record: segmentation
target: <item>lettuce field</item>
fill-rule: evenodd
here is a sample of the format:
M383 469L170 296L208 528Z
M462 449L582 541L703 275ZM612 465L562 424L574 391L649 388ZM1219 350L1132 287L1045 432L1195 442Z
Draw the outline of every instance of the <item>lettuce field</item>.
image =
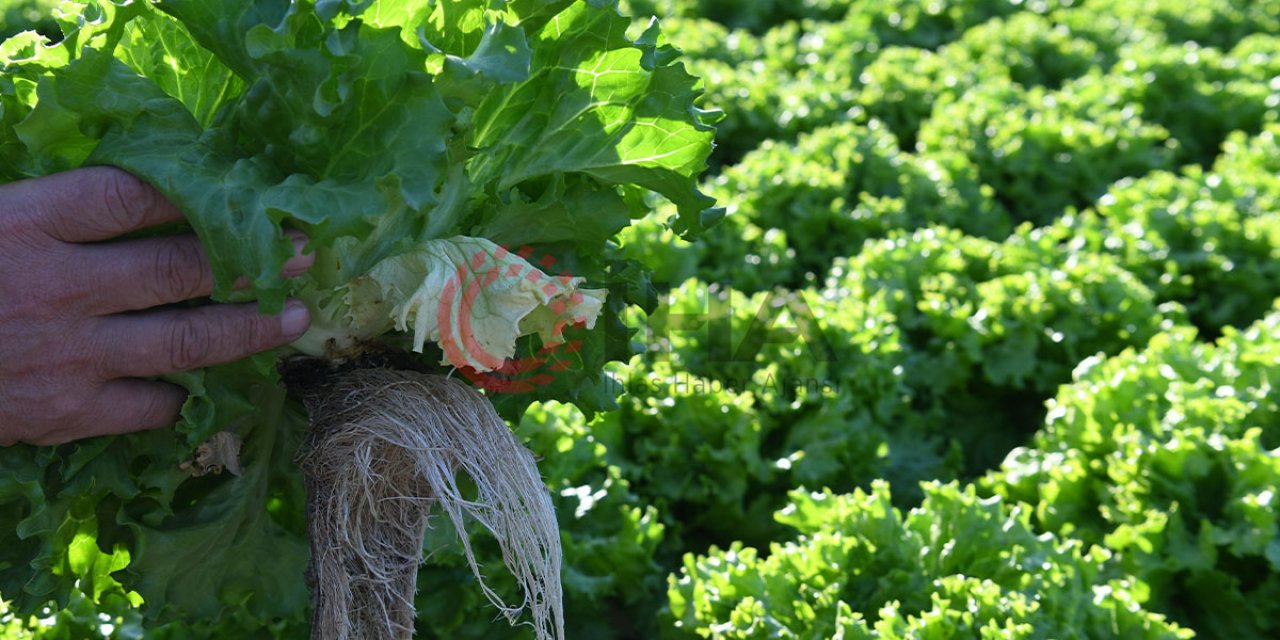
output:
M1280 2L1270 0L623 0L632 38L698 77L696 104L716 139L696 190L664 190L675 178L627 177L667 199L618 186L608 193L631 206L631 223L609 239L606 259L650 266L651 274L604 268L605 260L561 261L580 274L611 273L610 293L627 288L629 302L594 330L615 354L603 386L497 395L496 406L536 458L560 524L565 637L586 640L829 638L1190 638L1242 640L1280 637L1280 392L1280 214ZM168 477L163 509L138 479L170 451L156 434L125 456L96 443L0 450L0 638L297 638L309 635L305 582L299 570L302 482L290 476L301 427L281 427L246 445L245 476ZM427 533L416 601L416 638L534 638L531 625L509 626L481 591L451 526ZM278 393L216 398L210 372L208 421L228 402L241 414L267 410L296 422L301 406ZM477 526L473 546L490 588L519 603L516 580L501 571L504 551ZM5 2L3 29L52 28L49 3ZM687 233L705 193L726 215L695 238ZM417 5L499 6L505 1L376 2L373 9ZM226 371L233 378L271 363L252 362ZM584 196L571 204L591 213L601 200ZM13 39L0 49L6 65L18 54ZM611 12L613 1L578 3Z

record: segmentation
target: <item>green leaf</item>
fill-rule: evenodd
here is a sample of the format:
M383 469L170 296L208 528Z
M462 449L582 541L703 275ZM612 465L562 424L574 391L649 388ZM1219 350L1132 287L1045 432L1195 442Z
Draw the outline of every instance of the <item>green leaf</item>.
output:
M169 518L153 522L134 522L129 525L136 539L134 557L127 570L130 585L151 605L146 612L150 618L165 620L180 616L215 620L224 612L244 609L259 620L298 616L309 598L303 574L309 552L305 540L276 523L267 507L278 470L290 464L298 445L291 425L298 419L285 405L283 388L259 387L250 396L257 410L236 427L246 440L241 455L246 474L238 477L211 476L196 484L213 485L199 501Z
M698 192L689 179L704 170L705 151L713 132L699 122L691 107L696 95L691 78L680 65L643 67L644 50L634 47L625 35L630 22L609 11L594 11L580 3L565 10L533 37L534 56L531 76L527 81L489 95L476 111L474 131L470 143L483 151L470 167L471 178L483 184L500 175L497 188L505 190L531 179L560 172L586 174L607 183L640 185L666 196L681 208L677 231L691 234L703 226L700 216L713 202Z

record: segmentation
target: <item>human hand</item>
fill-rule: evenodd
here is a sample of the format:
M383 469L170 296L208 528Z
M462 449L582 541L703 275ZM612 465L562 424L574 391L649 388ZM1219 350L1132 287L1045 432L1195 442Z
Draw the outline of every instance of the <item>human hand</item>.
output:
M290 343L305 332L310 322L305 305L291 299L280 316L259 315L256 304L216 304L187 309L153 309L160 306L210 295L213 289L212 270L198 238L193 234L109 241L123 234L183 219L181 213L146 183L117 168L95 167L0 186L0 444L59 444L80 438L173 426L187 394L181 386L141 379L223 363ZM300 253L306 238L294 237L297 254L285 264L284 276L297 275L310 267L313 257Z

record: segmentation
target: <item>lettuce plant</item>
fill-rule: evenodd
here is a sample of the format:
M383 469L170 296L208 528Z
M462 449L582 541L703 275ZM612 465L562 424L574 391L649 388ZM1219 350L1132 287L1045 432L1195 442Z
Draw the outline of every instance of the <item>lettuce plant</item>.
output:
M95 164L118 165L151 183L184 212L213 262L217 301L256 298L265 312L277 311L288 294L308 302L314 329L289 351L179 376L192 393L177 431L81 442L59 449L16 448L2 452L0 589L23 615L51 600L66 604L74 585L94 596L120 585L142 596L150 620L234 613L261 620L296 616L303 606L304 529L311 542L309 577L315 637L400 637L413 624L412 596L427 515L437 507L450 514L477 576L463 518L474 519L496 534L540 637L562 637L559 531L534 462L494 409L515 418L533 398L564 399L590 413L612 406L603 364L630 349L617 315L630 301L647 299L642 266L614 254L609 240L661 197L673 203L672 231L691 238L717 216L694 182L711 148L711 114L695 109L696 84L654 26L632 37L614 2L599 0L409 1L92 0L60 7L61 42L24 32L0 47L0 180L8 181ZM179 464L213 437L242 442L239 478L191 477ZM306 232L318 266L304 278L286 282L277 275L289 252L286 229ZM287 398L274 362L295 352L316 357L285 362L290 396L305 400L313 426L304 436L297 402ZM293 458L300 438L307 520ZM492 394L437 376L453 369ZM495 604L503 598L481 582L480 587ZM502 609L514 621L521 605Z

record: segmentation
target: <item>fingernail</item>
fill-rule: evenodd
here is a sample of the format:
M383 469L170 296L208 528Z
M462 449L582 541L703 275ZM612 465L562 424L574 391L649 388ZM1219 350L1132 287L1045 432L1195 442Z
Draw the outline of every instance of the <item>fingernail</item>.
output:
M294 246L294 255L284 264L283 275L292 276L300 274L308 270L314 262L314 253L304 255L304 250L309 240L307 236L300 231L291 229L284 232L286 236Z
M297 300L288 300L281 316L281 326L282 332L286 338L296 338L306 332L310 324L309 311L303 303Z

